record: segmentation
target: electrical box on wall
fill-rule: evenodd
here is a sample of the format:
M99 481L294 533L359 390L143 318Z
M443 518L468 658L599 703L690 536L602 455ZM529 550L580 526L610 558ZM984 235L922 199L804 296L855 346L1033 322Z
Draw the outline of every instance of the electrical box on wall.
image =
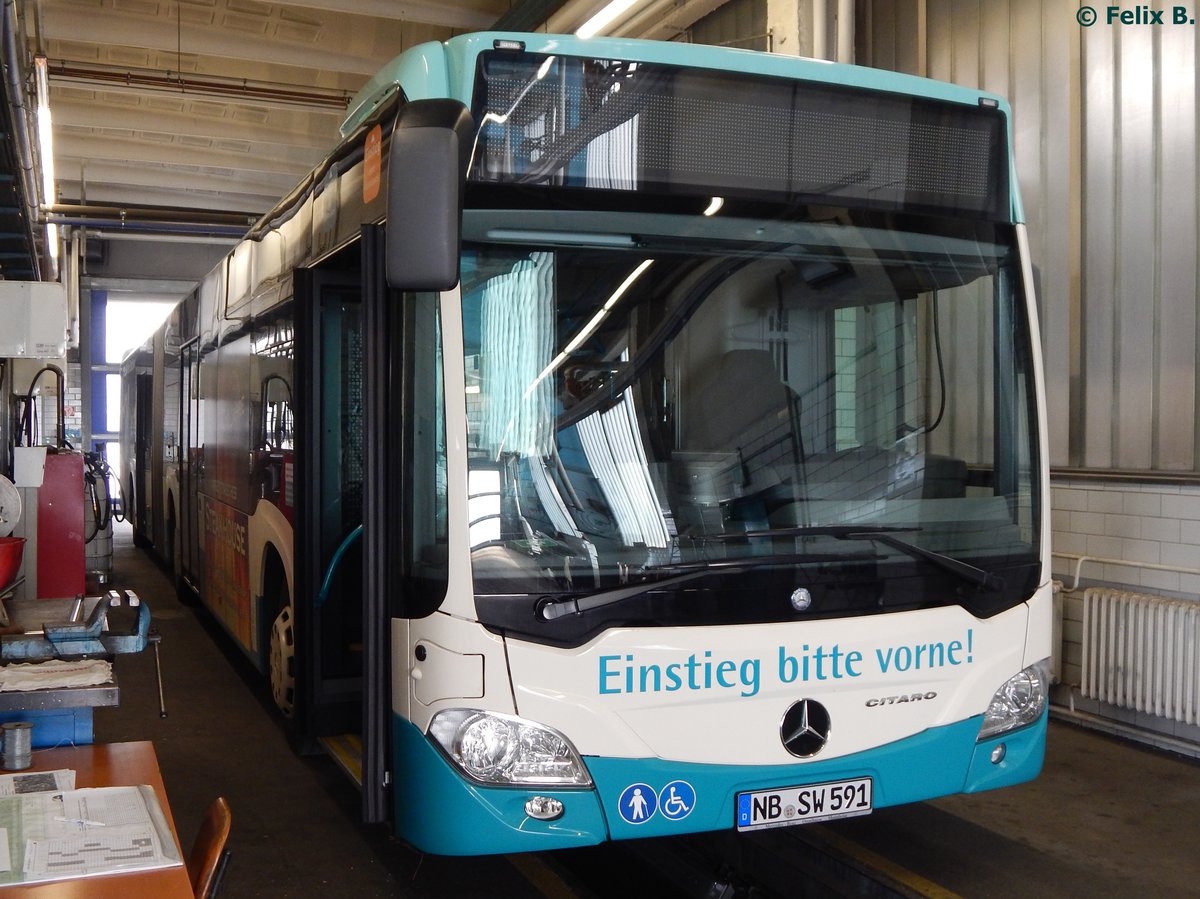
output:
M0 331L0 358L22 358L51 359L64 357L66 351L67 331L67 300L64 284L55 282L0 281L0 321L6 324Z

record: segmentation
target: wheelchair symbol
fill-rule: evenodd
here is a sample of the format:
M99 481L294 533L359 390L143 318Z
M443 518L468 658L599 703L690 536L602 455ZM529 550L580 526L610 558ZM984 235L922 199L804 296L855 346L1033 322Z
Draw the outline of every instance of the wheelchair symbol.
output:
M660 814L670 820L680 820L688 816L695 806L696 794L692 786L685 781L677 780L669 783L658 793L658 805Z

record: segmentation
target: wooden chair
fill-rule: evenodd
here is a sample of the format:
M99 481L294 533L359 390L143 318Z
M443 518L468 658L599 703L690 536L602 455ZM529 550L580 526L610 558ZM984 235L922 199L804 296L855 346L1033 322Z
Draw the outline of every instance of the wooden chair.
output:
M195 899L209 899L217 893L230 853L226 846L231 829L232 817L230 805L224 797L218 797L210 806L190 852L187 866Z

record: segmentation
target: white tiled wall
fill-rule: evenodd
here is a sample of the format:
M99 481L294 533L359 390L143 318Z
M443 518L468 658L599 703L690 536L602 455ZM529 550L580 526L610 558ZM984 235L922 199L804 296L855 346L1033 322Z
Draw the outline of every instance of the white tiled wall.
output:
M1200 600L1200 486L1057 480L1051 484L1052 544L1053 551L1191 569L1198 573L1157 570L1130 565L1085 563L1081 571L1085 580L1128 586L1139 590ZM1073 578L1075 562L1055 557L1053 566L1056 578Z
M64 395L64 407L66 414L64 422L65 436L68 442L77 449L82 448L82 407L81 368L78 363L69 363L66 372L66 387ZM52 377L45 375L40 383L45 387L35 400L37 431L34 436L33 445L52 444L56 441L57 423L57 396L55 392L57 386Z
M1051 493L1052 550L1058 552L1195 570L1191 572L1145 568L1132 564L1085 562L1081 568L1082 585L1100 584L1124 587L1134 591L1200 601L1200 486L1101 482L1090 480L1053 480ZM1146 733L1152 743L1155 734L1200 745L1200 728L1082 698L1077 688L1081 678L1082 640L1082 586L1077 592L1062 594L1061 684L1056 691L1056 700ZM1069 588L1074 582L1076 560L1054 557L1053 574Z
M83 404L81 380L81 367L79 363L69 363L66 371L67 379L67 386L64 405L66 412L65 426L67 439L77 448L84 448L82 442L82 414Z

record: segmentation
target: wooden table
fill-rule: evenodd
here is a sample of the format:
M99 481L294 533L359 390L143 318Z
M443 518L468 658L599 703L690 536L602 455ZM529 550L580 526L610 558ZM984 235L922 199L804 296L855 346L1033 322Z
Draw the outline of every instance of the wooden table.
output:
M76 787L131 786L146 784L154 789L181 858L187 857L179 848L179 840L152 742L143 741L33 750L31 771L70 769L76 771ZM169 899L190 899L193 895L188 874L183 865L170 868L126 873L119 873L25 885L0 886L0 898L25 897L64 899Z

